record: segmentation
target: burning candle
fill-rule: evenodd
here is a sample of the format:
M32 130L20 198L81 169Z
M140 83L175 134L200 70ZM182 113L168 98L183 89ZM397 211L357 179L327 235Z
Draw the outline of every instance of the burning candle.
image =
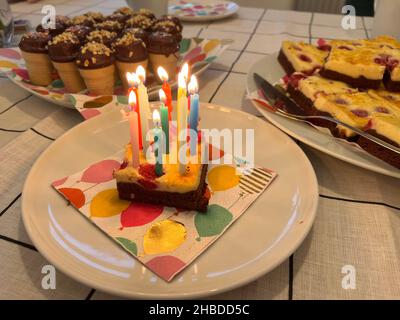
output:
M140 65L139 65L136 71L136 74L139 81L137 90L138 96L139 105L140 107L139 112L141 125L142 141L143 149L146 155L149 146L149 142L146 138L149 128L148 124L148 120L150 115L150 110L147 89L144 84L146 75L145 69Z
M134 110L139 116L140 114L139 110L138 95L138 90L137 88L140 81L138 77L135 73L129 73L129 71L126 75L127 81L130 87L128 90L128 98L130 94L129 93L134 92L136 96L136 106ZM139 147L141 151L143 149L142 138L142 132L140 116L138 118L139 139Z
M167 98L165 93L163 89L159 89L159 96L160 100L162 103L160 107L161 119L162 129L164 134L165 140L165 153L169 155L169 109L165 106L165 102Z
M154 149L156 161L155 168L155 172L158 177L162 175L163 174L162 161L162 153L163 155L162 149L163 141L162 139L163 133L160 127L160 115L158 111L159 110L154 110L153 113L153 119L154 127L153 131L154 137Z
M178 79L178 97L177 106L177 131L178 139L177 157L179 165L179 173L184 176L186 169L186 157L187 143L186 139L187 135L187 129L188 107L188 100L186 94L186 82L183 74L179 72Z
M135 94L132 90L129 95L128 102L132 109L132 110L129 111L128 120L129 118L130 133L130 137L132 149L132 166L136 168L137 167L138 167L140 163L139 158L139 151L140 153L139 144L139 138L138 119L138 115L134 110L136 106L136 96Z
M188 90L190 95L190 104L189 125L190 129L194 131L195 135L191 134L190 139L190 154L194 156L197 152L197 145L198 141L197 137L198 131L199 109L199 96L197 93L198 89L198 85L196 77L192 75L188 86Z
M185 63L182 67L180 72L183 76L185 80L186 85L187 84L189 79L189 68L188 63Z
M164 68L160 66L159 68L158 66L157 72L159 77L162 81L163 82L162 86L162 90L164 91L166 97L165 104L168 108L168 118L171 122L172 118L171 114L172 112L172 99L171 88L169 84L168 83L168 74Z

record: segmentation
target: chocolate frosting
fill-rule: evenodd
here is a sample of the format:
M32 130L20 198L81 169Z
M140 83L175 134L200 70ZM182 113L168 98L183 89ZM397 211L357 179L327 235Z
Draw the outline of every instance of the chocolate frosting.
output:
M127 62L137 62L142 61L147 59L148 57L146 46L142 40L138 38L135 38L133 34L127 32L123 37L119 39L114 43L113 48L115 52L116 59L120 61Z
M148 41L147 48L149 52L157 54L162 54L167 55L176 53L179 49L179 44L176 38L176 37L171 34L163 32L158 31L150 34Z
M105 30L119 34L122 30L123 29L123 25L117 21L107 20L94 25L97 30Z
M126 26L128 27L141 28L147 31L150 31L153 24L153 20L146 16L142 15L136 15L126 21Z
M68 17L60 15L57 15L55 21L55 28L49 29L47 29L43 28L42 24L37 25L36 30L38 32L48 32L51 36L55 36L64 32L66 28L70 25L70 20Z
M82 44L86 43L86 39L87 35L93 30L91 28L86 26L80 25L75 25L70 27L65 30L66 32L70 32L74 34L79 40L81 44Z
M74 61L80 49L80 42L77 36L70 32L65 32L55 37L49 42L48 47L48 51L50 59L56 62L69 62Z
M150 33L140 28L127 28L123 30L122 35L129 33L133 34L136 38L142 39L145 44L147 45L148 38Z
M117 12L105 17L104 21L117 21L122 24L126 24L125 23L130 17L129 15L125 15Z
M153 32L154 31L159 31L169 33L173 35L177 40L179 44L182 39L182 35L178 25L173 21L168 19L160 19L155 21L152 27Z
M109 66L109 65L113 64L115 59L112 50L103 44L101 43L90 42L83 46L77 55L76 62L79 68L84 69L97 69Z
M112 43L114 42L117 36L116 32L112 32L105 30L94 30L86 38L88 42L97 42L105 44L107 47L111 48Z
M78 15L80 16L76 16L71 19L71 25L83 25L88 27L93 28L93 26L95 22L93 18L89 16L83 15Z
M168 20L174 22L177 27L180 33L183 29L183 26L179 18L175 16L169 15L163 15L162 17L157 20Z
M48 43L51 38L50 34L46 32L29 32L25 34L24 34L21 39L19 44L19 48L24 51L28 52L37 53L47 53L48 51Z

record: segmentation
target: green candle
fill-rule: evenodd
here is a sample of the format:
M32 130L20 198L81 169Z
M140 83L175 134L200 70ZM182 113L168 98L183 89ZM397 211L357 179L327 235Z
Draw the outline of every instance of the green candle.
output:
M160 108L162 129L164 134L165 140L165 153L169 155L169 116L168 107L164 105L166 97L162 88L159 92L160 97L160 101L164 102L163 103Z
M155 169L156 176L160 177L161 176L163 175L162 156L163 152L162 151L162 147L163 143L162 138L162 134L163 134L161 129L159 126L160 116L158 111L154 110L153 114L154 130L153 128L154 140L155 160L156 160Z

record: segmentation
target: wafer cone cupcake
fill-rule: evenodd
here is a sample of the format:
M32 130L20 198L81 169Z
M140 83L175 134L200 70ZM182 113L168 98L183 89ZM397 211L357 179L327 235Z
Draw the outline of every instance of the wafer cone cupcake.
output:
M126 76L127 72L135 72L138 66L141 65L146 69L148 64L148 53L145 45L142 39L138 38L137 39L133 33L129 32L125 34L113 44L114 52L115 50L116 65L119 73L119 77L121 80L125 90L129 88Z
M64 85L68 92L72 93L76 93L81 91L85 89L86 87L77 67L75 61L71 62L64 62L62 63L53 61L53 64L59 75L64 84Z
M161 54L149 53L149 60L154 74L157 75L157 70L159 66L163 67L167 72L169 76L171 79L175 79L177 70L177 66L178 58L179 57L178 53L174 54L171 54L168 56Z
M32 84L38 85L45 86L49 85L52 81L52 77L53 67L50 60L48 56L48 42L50 39L50 35L45 32L30 32L23 35L19 44L19 47L21 50L22 57L24 58L26 67Z
M114 91L114 85L115 81L114 76L115 69L114 64L105 67L97 69L78 69L85 82L86 86L91 94L98 95L112 95Z
M53 67L50 59L47 54L26 52L21 50L22 57L24 58L26 67L27 68L31 83L37 85L44 86L48 86L53 81L52 77Z
M115 75L114 56L110 48L101 43L97 43L91 42L82 47L77 57L76 63L77 63L80 73L90 93L97 95L112 95L114 91Z
M156 31L151 34L148 39L148 43L147 47L149 52L149 61L153 70L154 74L157 74L157 70L160 65L167 71L170 78L175 80L176 76L177 63L179 55L179 44L177 40L177 37L172 34L160 31Z
M73 32L65 32L56 36L50 41L48 46L49 56L63 83L68 92L75 93L82 91L86 87L81 76L80 76L78 68L75 61L80 48L80 42L78 37Z

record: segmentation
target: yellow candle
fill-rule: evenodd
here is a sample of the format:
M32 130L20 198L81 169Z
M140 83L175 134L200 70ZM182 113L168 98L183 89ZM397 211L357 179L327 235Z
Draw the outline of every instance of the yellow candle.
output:
M136 70L136 74L140 81L138 87L138 96L140 109L139 109L142 134L143 150L145 155L151 143L146 139L147 134L149 130L148 120L150 117L150 110L147 89L144 84L145 80L146 73L144 68L140 65Z

